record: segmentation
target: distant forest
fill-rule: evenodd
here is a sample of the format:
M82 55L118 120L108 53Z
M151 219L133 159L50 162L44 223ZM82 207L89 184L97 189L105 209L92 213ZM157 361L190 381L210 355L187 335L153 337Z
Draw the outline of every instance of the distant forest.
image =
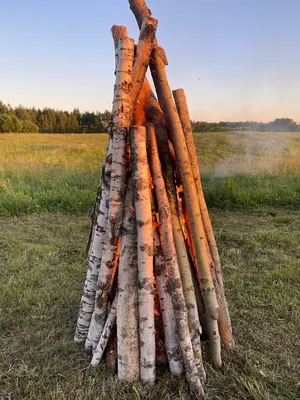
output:
M32 133L36 132L45 133L106 133L111 119L111 113L107 110L103 112L80 112L77 108L71 112L46 108L42 109L30 108L19 106L14 108L0 101L0 133L19 132L28 132ZM293 120L289 118L278 118L269 123L247 122L225 122L213 123L202 121L192 121L193 132L210 132L245 131L300 132L300 126Z

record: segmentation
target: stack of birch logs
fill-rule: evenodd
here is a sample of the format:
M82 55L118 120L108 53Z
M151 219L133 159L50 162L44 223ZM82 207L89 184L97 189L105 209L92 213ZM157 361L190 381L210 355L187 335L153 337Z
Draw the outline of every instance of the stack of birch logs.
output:
M229 314L224 292L222 273L218 251L202 188L196 153L185 95L182 89L171 92L165 69L167 62L164 50L157 45L156 34L157 23L143 0L128 0L140 29L140 37L137 45L129 38L125 27L113 25L112 32L115 48L115 84L110 135L105 162L102 171L100 187L96 198L87 259L88 265L75 336L76 342L85 344L86 350L92 353L92 365L97 366L101 360L106 360L107 365L117 370L118 378L124 381L140 380L148 384L155 383L155 365L167 361L170 372L175 375L185 374L191 391L196 398L203 399L203 387L206 377L202 359L201 340L209 339L211 360L216 368L222 368L221 347L231 349L234 345ZM157 96L152 91L146 75L149 65Z

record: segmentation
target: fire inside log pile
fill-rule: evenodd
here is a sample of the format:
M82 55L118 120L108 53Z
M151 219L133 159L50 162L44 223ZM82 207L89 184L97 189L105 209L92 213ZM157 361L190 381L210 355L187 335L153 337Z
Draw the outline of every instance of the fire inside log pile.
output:
M76 329L75 341L84 344L86 350L92 354L91 364L96 367L103 359L110 368L117 370L118 378L124 381L140 380L147 384L155 384L155 364L168 364L171 375L185 374L191 391L196 398L202 399L206 374L202 359L201 341L209 339L211 361L216 368L222 368L221 348L230 349L234 346L230 318L224 292L224 286L219 255L202 188L200 174L186 99L183 89L171 91L166 74L167 59L164 50L158 45L156 37L157 20L153 18L144 0L128 0L140 29L140 37L136 46L124 26L112 26L112 33L115 50L115 82L110 136L99 189L96 199L87 256L87 271ZM156 92L152 91L146 75L149 66Z

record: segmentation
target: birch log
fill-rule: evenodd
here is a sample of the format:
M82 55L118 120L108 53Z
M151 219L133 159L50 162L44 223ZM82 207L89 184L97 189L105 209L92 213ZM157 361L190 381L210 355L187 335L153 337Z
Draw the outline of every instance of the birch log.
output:
M183 236L176 208L176 199L172 196L166 194L167 198L166 200L161 193L166 193L165 183L163 178L161 166L158 154L158 150L156 141L154 128L152 124L147 124L147 136L149 152L149 162L157 200L162 232L165 224L170 224L172 244L175 248L176 260L178 263L182 284L184 298L187 310L188 324L191 340L195 364L198 369L202 383L206 378L202 360L200 337L201 329L198 313L193 283L190 266ZM163 234L163 249L165 245L165 238ZM170 223L168 220L169 213Z
M112 157L112 142L109 140L105 163L102 172L102 176L100 188L100 196L98 202L96 199L95 207L95 211L98 214L96 224L92 224L90 238L90 248L88 252L87 267L87 273L82 296L75 334L74 341L78 343L85 343L94 309L97 283L101 261L103 246L107 223L109 201L110 181ZM98 213L97 211L97 207L99 207Z
M149 17L152 15L150 10L147 6L144 0L129 0L129 2L130 8L134 15L137 21L139 27L141 30L141 28L144 18ZM157 46L157 42L155 38L155 40L154 45Z
M160 238L158 228L154 229L154 250L155 258L154 262L155 268L155 275L161 310L164 329L165 340L165 344L168 360L170 371L173 375L181 375L183 372L183 366L182 364L178 333L171 295L168 289L168 277L164 258L160 242Z
M167 134L161 126L161 130L157 133L159 140L164 166L164 170L163 174L167 190L167 194L170 207L174 241L177 254L177 258L180 270L184 295L188 313L188 317L189 327L192 343L195 360L196 365L199 371L203 383L206 377L203 365L201 348L200 335L202 331L198 310L191 268L180 221L178 213L176 190L174 179L174 169L172 165L168 143ZM148 130L147 135L149 145L150 153L149 157L150 161L151 171L154 181L154 176L160 179L160 173L161 169L153 125L150 124L146 126ZM159 109L156 109L156 122L161 118ZM154 103L151 98L150 102Z
M87 274L84 286L74 340L78 343L84 343L87 338L94 309L97 284L103 249L108 217L110 185L112 164L112 136L110 131L110 135L105 162L101 175L102 177L95 203L93 217L97 214L97 221L92 223L88 246L87 265ZM117 42L117 40L127 38L128 36L126 26L112 26L112 33L114 41ZM116 50L116 68L118 60ZM90 344L86 347L90 349ZM99 212L96 211L99 207Z
M213 261L213 266L215 278L215 287L220 309L219 318L219 328L222 341L225 347L229 348L233 347L234 343L231 331L231 324L230 317L224 291L223 277L220 259L216 242L204 195L201 182L201 178L194 141L191 123L186 98L185 93L183 89L178 89L172 92L181 122L184 134L191 165L193 176L197 192L200 210L209 248Z
M148 176L149 172L146 148L146 128L138 126L131 127L129 136L130 142L131 160L133 191L133 195L136 212L138 243L138 269L139 291L139 313L140 335L140 372L141 380L146 383L153 384L155 380L155 337L154 314L154 295L153 258L153 242L151 205Z
M121 234L121 249L118 276L118 313L117 336L118 358L118 379L125 381L134 381L139 379L139 338L138 315L138 272L137 249L137 241L136 220L135 211L133 207L133 200L131 180L128 180L127 191L125 201L125 209Z
M168 198L170 203L171 211L174 210L174 215L172 212L172 218L178 218L176 208L176 189L174 179L175 169L174 160L170 153L170 149L168 147L168 139L165 127L166 124L164 115L156 99L152 96L148 100L146 107L146 113L148 118L154 125L159 154L162 166L163 174L167 191ZM204 335L208 337L205 309L203 299L200 292L196 271L192 267L192 276L194 287L200 324ZM175 235L174 237L175 243L177 238ZM190 262L194 262L194 256ZM179 237L178 235L179 240L185 240ZM180 247L179 243L175 247ZM171 206L173 201L174 207Z
M222 367L220 338L217 320L218 319L219 309L214 286L211 275L205 244L205 233L201 216L196 189L194 183L189 157L180 120L172 95L168 82L165 69L166 61L163 49L159 48L155 48L152 53L153 59L151 65L151 70L159 101L167 119L171 140L175 150L181 182L183 186L184 196L191 225L191 232L196 254L197 264L201 275L200 286L206 309L207 315L207 322L209 334L211 356L215 367L220 368Z
M101 336L96 349L94 353L92 358L91 365L95 367L99 364L102 358L103 354L105 350L116 320L117 315L117 311L118 293L116 293L116 294L107 318L105 324L104 328L102 332Z
M198 399L203 399L203 390L201 382L199 378L198 371L196 366L189 332L187 311L185 303L180 274L172 232L172 225L171 218L166 191L162 186L161 190L157 190L156 193L157 200L160 205L160 218L163 218L161 225L164 257L169 275L169 290L172 297L178 330L181 350L187 378L190 389ZM163 179L160 179L161 183L163 184Z
M153 18L149 17L145 17L142 23L141 28L138 44L136 50L136 54L132 74L132 109L133 109L139 97L143 84L150 58L158 22L158 21Z
M107 312L107 295L113 279L115 270L113 267L117 249L117 244L120 233L124 208L124 202L126 183L127 136L127 130L130 125L131 119L131 106L130 108L132 70L134 53L134 43L132 39L126 38L115 41L115 47L117 56L116 77L113 105L113 152L110 193L109 200L109 210L106 237L98 280L95 307L88 335L85 346L87 349L96 348L103 329Z

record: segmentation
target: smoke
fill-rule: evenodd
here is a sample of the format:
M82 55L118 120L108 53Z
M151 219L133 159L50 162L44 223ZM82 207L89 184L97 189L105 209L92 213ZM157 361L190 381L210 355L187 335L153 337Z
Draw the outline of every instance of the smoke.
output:
M211 173L216 177L223 177L244 174L272 173L287 164L296 154L293 146L291 146L291 140L295 138L295 134L289 133L247 132L233 132L228 134L228 139L232 148L231 155L218 161L213 167Z

